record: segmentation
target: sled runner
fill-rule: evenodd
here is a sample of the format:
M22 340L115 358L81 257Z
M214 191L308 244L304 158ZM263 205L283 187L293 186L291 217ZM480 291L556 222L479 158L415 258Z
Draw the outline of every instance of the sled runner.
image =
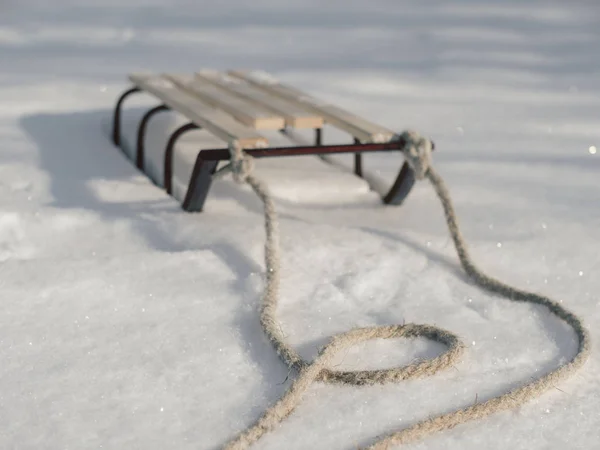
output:
M145 166L145 138L151 117L161 112L172 111L181 114L189 121L173 131L166 143L163 156L163 186L169 195L173 195L173 169L175 162L175 145L187 131L203 129L224 143L238 142L251 157L260 158L311 155L323 156L346 153L354 154L354 174L363 178L362 154L372 152L399 151L404 143L390 130L359 117L336 106L318 100L293 87L281 83L266 73L233 71L226 72L200 71L194 74L130 74L129 79L134 85L120 96L115 106L112 129L112 140L119 148L122 143L121 131L122 111L124 100L135 93L146 92L162 103L144 113L138 125L134 156L136 166L144 172ZM181 199L182 207L187 212L198 212L202 210L219 162L228 160L231 156L226 144L221 147L198 149L185 194ZM384 204L401 205L415 182L414 174L405 161L391 188L381 196ZM323 125L329 125L349 135L353 142L345 145L322 145ZM269 140L261 134L261 130L280 133L288 138L292 145L270 146ZM308 146L297 137L297 130L314 130L314 143Z

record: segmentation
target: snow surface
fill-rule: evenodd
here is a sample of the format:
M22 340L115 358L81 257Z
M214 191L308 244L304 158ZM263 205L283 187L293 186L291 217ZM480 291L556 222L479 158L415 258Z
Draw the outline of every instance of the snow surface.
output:
M599 4L583 1L422 2L335 0L225 2L136 0L43 1L10 0L0 3L0 359L0 449L216 449L251 423L288 388L287 371L261 333L256 309L263 285L261 205L250 193L227 180L217 183L202 215L187 214L111 145L102 126L131 71L189 71L205 68L256 68L399 131L411 126L432 137L437 145L435 164L448 183L474 257L486 271L510 283L558 298L586 321L594 343L591 360L577 376L526 406L432 436L406 449L591 449L600 447L600 378L598 325L600 320L600 153L600 113ZM255 447L262 449L348 449L369 444L374 436L497 394L557 366L576 351L572 332L543 310L508 302L477 290L462 276L434 193L426 184L418 185L402 208L382 207L360 181L324 169L320 182L327 196L302 189L301 165L278 174L265 166L264 175L275 187L282 224L283 294L279 316L286 336L309 359L330 335L358 325L416 322L435 324L457 332L471 347L455 370L425 380L368 388L313 386L296 412ZM441 349L425 341L369 343L340 357L340 368L384 367L434 355ZM367 168L390 181L399 164L396 154L368 157Z

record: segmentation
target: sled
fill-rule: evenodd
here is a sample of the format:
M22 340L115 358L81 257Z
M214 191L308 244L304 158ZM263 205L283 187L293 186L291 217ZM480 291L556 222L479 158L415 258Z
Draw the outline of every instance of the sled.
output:
M122 146L121 126L124 100L136 93L144 92L156 98L161 103L146 112L139 122L133 158L137 167L143 172L145 168L145 137L152 117L164 111L176 112L185 117L187 122L175 129L167 139L162 162L162 185L168 194L173 196L173 171L176 145L183 135L192 130L204 129L225 144L237 141L253 158L266 158L311 155L317 155L323 158L336 154L354 154L354 175L363 178L363 153L400 151L404 144L392 131L333 105L319 100L262 72L248 71L231 71L223 72L203 70L193 74L159 74L131 73L128 78L132 84L117 100L112 121L112 139L117 148ZM219 147L198 149L185 193L181 198L181 207L188 212L201 212L210 190L214 174L220 162L229 160L230 154L227 144ZM401 205L415 183L414 174L405 161L390 189L380 193L382 202L388 205ZM323 128L326 124L349 136L350 144L323 145ZM270 146L269 141L263 134L268 131L287 136L292 145ZM314 141L308 145L297 135L300 130L313 132Z

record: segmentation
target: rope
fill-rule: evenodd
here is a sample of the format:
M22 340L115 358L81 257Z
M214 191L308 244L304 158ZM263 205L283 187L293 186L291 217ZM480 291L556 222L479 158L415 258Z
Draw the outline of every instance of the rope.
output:
M259 420L227 444L224 450L245 450L287 417L298 406L305 391L316 381L354 385L371 385L431 376L454 365L466 348L456 335L438 327L421 324L389 325L358 328L333 336L312 362L303 360L286 341L276 317L280 283L279 229L275 207L266 185L252 174L252 159L235 143L230 147L232 162L226 170L232 171L237 182L247 182L264 204L266 239L265 249L266 283L260 314L260 321L265 333L283 361L299 373L285 394L267 410ZM531 303L543 306L572 327L579 341L578 351L572 359L545 375L501 395L465 408L424 420L404 429L381 438L368 447L369 450L386 450L392 445L404 444L421 439L435 432L450 429L460 424L519 406L540 395L571 375L584 364L590 353L589 335L579 318L548 297L514 288L484 274L472 261L458 226L457 219L448 191L442 179L430 164L431 142L412 132L406 132L396 138L405 141L403 153L419 179L427 178L441 201L449 231L463 269L478 286L490 292L504 296L510 301ZM342 371L331 369L332 361L336 355L354 345L373 339L424 337L445 345L447 350L435 358L401 367L379 370Z
M230 162L214 173L213 177L220 178L228 173L232 173L234 180L238 183L244 183L252 172L254 168L254 162L251 156L244 152L242 148L236 140L229 145L230 158Z
M395 139L404 142L403 152L409 165L415 174L415 178L418 180L422 180L426 177L427 171L431 165L431 157L432 145L430 140L420 136L416 132L409 130L404 132L399 136L395 136Z

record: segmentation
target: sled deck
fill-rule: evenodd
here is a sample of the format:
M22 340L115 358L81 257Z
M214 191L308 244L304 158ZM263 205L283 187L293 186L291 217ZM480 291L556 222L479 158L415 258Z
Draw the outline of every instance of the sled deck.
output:
M175 146L182 135L192 130L205 130L223 145L212 148L199 148L190 164L190 174L185 193L179 196L183 210L190 212L202 212L218 163L230 159L228 144L236 140L250 156L257 158L354 153L354 174L362 178L362 153L402 150L403 144L392 131L333 105L319 100L262 72L248 71L233 71L223 72L202 70L192 74L158 74L136 73L128 75L132 86L117 99L112 122L112 140L117 147L122 147L121 126L124 100L137 92L144 92L156 98L159 104L145 113L137 126L137 137L133 158L137 167L144 172L146 166L144 141L152 116L165 111L173 111L186 118L186 122L171 132L162 155L162 186L173 196L173 167L183 163L176 161ZM387 193L381 195L384 204L401 205L416 181L410 168L405 161L394 183ZM349 136L350 144L322 145L323 125L329 125ZM285 136L289 145L271 145L266 133ZM314 134L314 142L309 145L298 137L298 132L307 130Z

